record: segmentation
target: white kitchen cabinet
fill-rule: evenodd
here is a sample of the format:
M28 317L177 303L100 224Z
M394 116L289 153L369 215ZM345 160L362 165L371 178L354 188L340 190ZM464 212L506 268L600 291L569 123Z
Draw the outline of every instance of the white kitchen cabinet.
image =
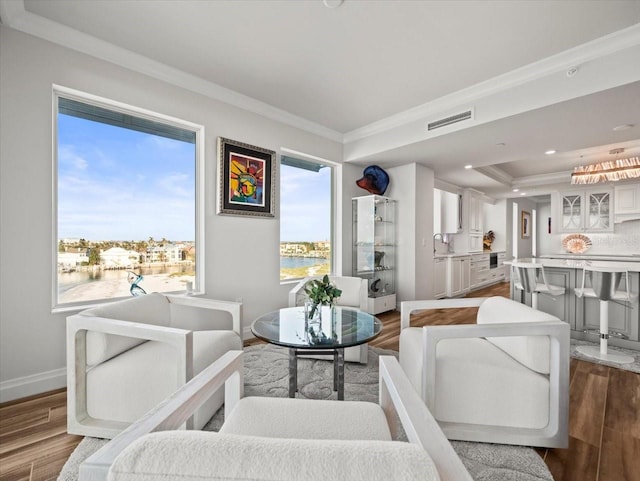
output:
M447 297L454 297L463 295L469 291L470 285L470 256L462 256L460 257L451 257L448 259L447 280Z
M481 194L472 190L467 190L466 193L468 196L468 230L469 234L483 234L483 202Z
M434 189L434 233L459 233L462 229L462 219L461 212L462 206L461 204L462 200L460 195L442 190L438 189Z
M494 267L491 266L491 257L492 253L475 254L470 257L470 290L476 289L499 282L504 281L505 277L504 263L505 255L504 251L499 253L494 253L496 257Z
M615 222L622 222L628 220L640 219L640 182L627 184L616 185L614 189L614 207Z
M612 188L598 188L596 189L567 191L559 194L556 209L559 221L558 231L562 233L577 232L613 232L613 201L614 193Z
M434 285L434 298L438 299L446 296L447 286L447 258L435 258L434 261L433 279Z

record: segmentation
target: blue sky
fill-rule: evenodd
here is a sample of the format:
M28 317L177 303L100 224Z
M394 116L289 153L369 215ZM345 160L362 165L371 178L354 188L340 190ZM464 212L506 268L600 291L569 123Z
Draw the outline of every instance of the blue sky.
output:
M183 142L61 114L58 118L58 238L84 238L88 240L147 240L150 236L157 240L164 238L171 240L195 240L194 195L195 171L195 145Z
M281 241L315 241L330 240L331 212L331 168L322 168L318 173L287 166L281 166L280 194L281 198Z

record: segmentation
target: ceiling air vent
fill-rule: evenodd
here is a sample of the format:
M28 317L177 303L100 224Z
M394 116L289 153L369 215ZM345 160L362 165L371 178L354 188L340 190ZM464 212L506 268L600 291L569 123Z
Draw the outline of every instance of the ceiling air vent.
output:
M428 123L428 131L429 131L449 125L463 121L468 120L473 118L473 110L471 109L464 112L441 119Z

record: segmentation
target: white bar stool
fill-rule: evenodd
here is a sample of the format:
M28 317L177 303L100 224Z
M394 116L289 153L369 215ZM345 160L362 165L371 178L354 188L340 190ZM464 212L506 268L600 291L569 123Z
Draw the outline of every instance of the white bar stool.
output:
M585 297L596 298L600 299L600 346L577 346L577 351L589 357L624 364L634 362L634 358L623 354L608 352L609 320L608 315L609 301L630 302L635 301L635 295L631 295L630 290L629 277L627 269L622 267L598 267L586 266L583 270L582 287L573 289L578 298ZM624 273L626 287L625 291L618 290L619 284ZM585 280L588 274L591 279L591 288L585 286Z
M538 294L546 294L554 297L564 295L565 291L565 287L549 284L546 278L543 264L519 262L514 262L512 266L515 274L514 287L532 295L532 308L538 309ZM539 282L538 271L541 271L541 278L542 282Z

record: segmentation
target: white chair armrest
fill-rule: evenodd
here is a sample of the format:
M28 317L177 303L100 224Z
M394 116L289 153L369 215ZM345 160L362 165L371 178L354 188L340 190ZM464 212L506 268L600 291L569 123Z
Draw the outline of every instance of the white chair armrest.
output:
M114 438L110 442L88 458L79 467L79 481L106 481L109 468L115 459L123 450L140 437L152 432L178 429L206 400L224 385L225 389L225 413L231 412L243 394L244 381L243 376L243 351L229 351L205 369L186 384Z
M168 302L178 305L183 305L189 307L223 311L229 312L231 314L233 326L233 331L237 333L242 338L241 318L242 314L242 303L240 302L216 300L207 298L199 297L183 296L167 295Z
M473 481L471 477L436 421L403 372L396 358L392 356L379 356L379 394L380 404L386 415L389 424L393 431L395 421L394 410L398 416L409 441L419 445L429 454L435 465L442 481Z
M68 396L68 411L75 414L68 417L69 430L78 433L84 433L85 425L81 424L76 420L88 419L86 392L86 376L87 372L86 359L86 331L92 331L167 343L173 345L177 351L177 387L183 384L193 377L193 331L168 327L92 316L75 315L67 318L67 392L75 394ZM92 425L102 427L104 435L114 435L122 430L126 424L113 421L92 420Z
M288 298L288 307L297 307L297 297L301 290L303 290L305 286L309 281L313 279L312 277L308 277L303 279L299 282L289 291Z
M464 307L479 307L488 297L479 297L477 298L460 298L452 299L430 300L405 301L401 302L401 330L410 327L410 317L413 312L418 311L433 309L466 308Z

